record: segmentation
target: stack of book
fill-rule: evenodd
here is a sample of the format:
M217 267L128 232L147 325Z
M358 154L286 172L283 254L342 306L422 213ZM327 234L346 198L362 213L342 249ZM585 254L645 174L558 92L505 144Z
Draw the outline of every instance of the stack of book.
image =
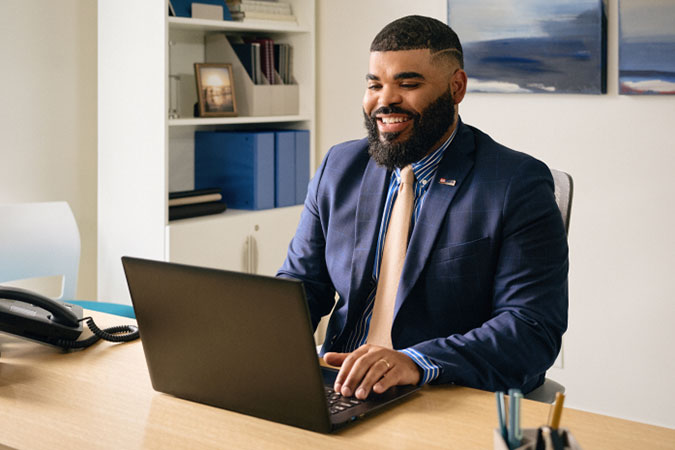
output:
M226 210L226 205L223 201L222 191L218 188L204 188L187 191L178 191L169 193L169 221L174 220L221 213Z
M258 50L260 53L258 56L258 61L260 61L260 68L266 79L269 84L277 84L274 69L275 64L274 59L274 43L272 39L268 38L259 38L255 39L247 40L247 43L252 44L259 44ZM263 84L261 81L256 84Z
M258 38L254 39L240 39L240 42L231 42L232 47L254 84L293 84L292 77L292 47L286 43L275 43L271 38Z
M226 0L227 6L233 19L238 21L259 20L266 20L287 21L296 22L296 17L293 15L290 3L284 2L277 0Z
M277 72L280 76L283 84L293 84L292 73L292 48L290 44L282 43L274 44L274 66Z

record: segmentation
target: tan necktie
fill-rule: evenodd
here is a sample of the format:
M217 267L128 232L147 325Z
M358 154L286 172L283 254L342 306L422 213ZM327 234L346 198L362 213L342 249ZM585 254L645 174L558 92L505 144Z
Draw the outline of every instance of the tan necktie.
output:
M391 333L396 296L406 253L414 200L413 190L414 176L412 166L405 166L401 171L401 179L397 198L393 206L385 240L376 293L367 341L368 343L392 348Z

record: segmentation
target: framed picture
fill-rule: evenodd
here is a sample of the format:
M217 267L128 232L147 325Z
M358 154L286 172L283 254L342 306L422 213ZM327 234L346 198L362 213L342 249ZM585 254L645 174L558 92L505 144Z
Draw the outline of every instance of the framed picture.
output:
M623 95L675 95L675 33L673 25L673 17L675 17L675 3L671 0L620 0L619 5L619 93Z
M459 35L464 52L465 68L469 78L468 92L506 93L589 94L602 94L606 92L606 13L603 0L529 0L525 1L485 0L447 0L448 10L448 23ZM643 0L633 0L637 3Z
M198 112L199 117L213 117L236 116L237 112L231 64L199 63L194 63L198 97Z

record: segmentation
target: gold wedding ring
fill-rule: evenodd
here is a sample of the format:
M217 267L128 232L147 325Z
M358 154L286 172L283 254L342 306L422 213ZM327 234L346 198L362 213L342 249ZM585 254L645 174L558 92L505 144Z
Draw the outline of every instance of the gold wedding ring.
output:
M391 369L391 365L390 364L387 360L383 359L378 360L381 361L385 363L387 367L387 371L389 371Z

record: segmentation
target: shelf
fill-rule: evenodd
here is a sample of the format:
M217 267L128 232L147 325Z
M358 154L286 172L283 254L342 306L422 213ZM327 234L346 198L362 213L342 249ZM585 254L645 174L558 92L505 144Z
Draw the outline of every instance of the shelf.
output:
M167 223L167 227L174 229L179 228L187 228L197 226L201 226L206 224L213 225L214 221L224 223L240 217L249 217L254 220L261 217L274 217L275 214L299 214L302 210L303 205L293 205L291 206L274 208L259 210L250 210L228 209L222 213L197 217L174 220Z
M309 28L300 26L296 22L268 20L261 20L241 22L237 21L225 21L187 18L181 17L169 17L168 21L170 28L175 29L213 31L261 32L305 33L310 32Z
M231 117L203 118L188 118L170 119L168 123L170 127L181 126L220 125L234 125L251 124L272 123L295 122L309 121L311 119L307 116L303 115L292 115L288 116L253 116Z

